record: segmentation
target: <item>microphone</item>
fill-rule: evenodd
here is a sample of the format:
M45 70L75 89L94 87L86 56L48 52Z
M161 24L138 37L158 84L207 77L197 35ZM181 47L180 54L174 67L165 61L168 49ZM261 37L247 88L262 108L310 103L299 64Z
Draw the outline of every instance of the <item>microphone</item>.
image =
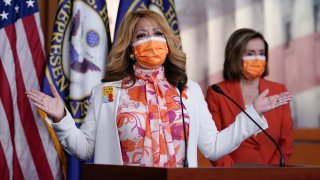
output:
M186 130L185 123L184 114L183 105L182 98L183 84L183 80L181 80L180 82L179 80L178 87L180 94L180 101L181 111L182 117L183 127L184 133L185 149L185 158L183 166L187 168L189 166L188 163L187 152L188 148L188 144L186 134Z
M282 150L280 146L274 139L274 138L265 131L251 116L236 102L226 94L223 92L219 86L214 84L213 86L212 84L212 89L216 92L220 94L221 94L226 97L234 103L241 111L245 113L256 126L258 126L261 131L276 145L277 149L279 152L280 156L280 160L279 165L280 167L284 167L285 165L283 154Z

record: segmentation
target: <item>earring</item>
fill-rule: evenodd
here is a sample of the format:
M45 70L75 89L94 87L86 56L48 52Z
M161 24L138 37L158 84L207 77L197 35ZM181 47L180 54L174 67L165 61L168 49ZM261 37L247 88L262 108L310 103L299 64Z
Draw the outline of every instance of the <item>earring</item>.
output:
M130 54L130 57L133 61L134 59L134 55L132 54Z

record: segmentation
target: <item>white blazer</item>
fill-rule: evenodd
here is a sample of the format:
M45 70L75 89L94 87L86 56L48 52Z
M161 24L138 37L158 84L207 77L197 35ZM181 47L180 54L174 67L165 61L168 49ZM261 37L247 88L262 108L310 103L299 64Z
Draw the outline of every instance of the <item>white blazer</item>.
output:
M68 111L65 117L58 123L51 123L61 144L67 152L81 159L88 159L94 157L94 163L99 164L106 164L121 165L123 164L115 116L121 93L121 81L114 82L102 83L93 88L88 107L87 114L80 128L77 128L73 119ZM237 148L243 140L260 131L258 127L243 113L238 114L234 123L222 131L218 132L208 108L202 92L198 84L189 80L187 86L187 95L188 99L182 101L187 109L190 119L189 134L187 156L190 167L197 167L197 146L205 157L211 160L216 160L225 155L228 154ZM105 86L114 86L114 102L103 103L102 98L102 88ZM265 130L268 126L266 120L258 115L252 105L245 111Z

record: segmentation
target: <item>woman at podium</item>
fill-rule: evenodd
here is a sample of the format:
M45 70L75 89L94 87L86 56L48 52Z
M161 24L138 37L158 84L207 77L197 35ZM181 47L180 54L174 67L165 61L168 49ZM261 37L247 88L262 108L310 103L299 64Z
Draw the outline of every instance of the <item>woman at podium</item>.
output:
M243 140L260 131L244 113L239 113L235 118L235 122L224 130L218 131L214 123L201 90L198 84L188 79L186 73L186 55L181 49L180 39L174 35L164 18L157 13L147 10L142 10L128 13L122 21L116 41L109 55L109 60L102 83L92 89L86 117L78 130L69 112L65 107L55 88L51 85L52 97L36 90L32 90L26 93L37 107L45 111L52 121L51 125L64 149L69 153L81 159L89 159L94 157L94 163L101 164L128 165L159 167L197 167L197 147L209 159L216 160L235 150ZM268 90L258 95L252 105L247 108L246 112L251 115L264 130L268 127L263 114L288 102L292 98L288 92L267 97Z

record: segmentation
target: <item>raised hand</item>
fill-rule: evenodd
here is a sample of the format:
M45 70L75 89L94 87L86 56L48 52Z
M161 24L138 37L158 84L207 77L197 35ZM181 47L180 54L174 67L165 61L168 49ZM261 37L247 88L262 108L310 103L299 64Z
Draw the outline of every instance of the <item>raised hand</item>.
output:
M29 99L30 98L32 100L35 106L41 109L45 112L52 118L54 122L58 122L65 116L65 112L63 100L62 100L57 91L53 85L52 86L51 84L50 89L53 95L53 98L37 90L33 89L30 91L26 93Z
M253 105L255 109L259 115L263 115L263 113L267 112L276 108L282 105L287 104L288 104L291 99L292 99L292 95L288 92L281 93L276 95L270 96L267 97L268 93L269 93L269 89L266 89L254 99L253 104Z

